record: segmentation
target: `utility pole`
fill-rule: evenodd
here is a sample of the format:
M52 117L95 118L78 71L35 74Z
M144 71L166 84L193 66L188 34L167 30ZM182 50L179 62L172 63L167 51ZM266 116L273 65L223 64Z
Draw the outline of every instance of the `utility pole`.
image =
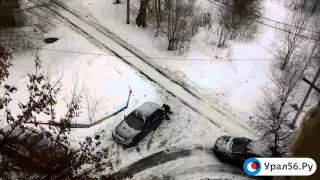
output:
M290 125L291 128L293 129L297 120L309 96L310 95L313 88L317 90L320 94L319 89L319 88L315 86L315 84L320 74L320 66L312 82L310 82L306 79L304 78L302 79L310 85L310 86L300 106L297 113L292 122Z
M130 24L130 21L129 23L130 19L130 0L127 0L127 19L126 24Z

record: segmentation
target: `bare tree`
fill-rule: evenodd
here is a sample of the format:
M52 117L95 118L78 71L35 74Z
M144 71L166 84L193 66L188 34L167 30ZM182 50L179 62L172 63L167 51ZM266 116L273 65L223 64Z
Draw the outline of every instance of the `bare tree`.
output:
M94 119L95 115L98 110L100 110L99 106L101 102L104 98L102 97L98 99L98 96L97 98L96 94L93 96L87 91L85 95L86 106L88 115L89 122L90 121L91 123Z
M315 28L313 28L316 33L313 33L313 36L312 36L315 41L314 42L317 47L316 51L315 52L314 58L315 58L319 59L316 62L316 66L320 66L320 19L318 18L317 17L315 21L314 19L313 26Z
M315 13L315 12L318 7L320 3L320 1L318 0L291 0L293 1L288 1L289 4L287 4L289 7L295 10L302 10L309 13L310 12L311 14Z
M291 137L291 132L287 126L291 117L292 110L289 105L292 100L291 95L296 91L300 81L301 75L298 68L296 70L294 65L291 67L294 69L288 69L282 72L274 72L271 79L275 85L275 91L268 90L264 90L265 97L263 102L258 104L257 109L255 113L257 117L257 121L255 123L255 128L262 133L262 140L267 143L267 144L272 151L275 156L277 152L286 153L287 149L287 140Z
M110 176L106 170L112 170L112 165L108 159L108 148L96 149L92 143L91 137L79 144L80 148L72 148L70 139L71 125L74 119L78 117L80 113L80 106L81 98L74 90L66 106L66 113L61 117L57 117L54 107L58 104L57 96L62 86L59 79L55 82L40 73L41 62L38 56L35 61L35 73L28 73L29 81L27 84L28 98L27 102L19 102L19 112L14 112L18 114L14 116L10 108L12 96L18 88L8 85L4 85L4 93L0 95L0 108L6 117L3 120L7 123L9 128L0 127L0 156L1 160L0 171L0 178L3 179L50 179L96 179L105 172L105 177ZM38 124L45 121L58 125L56 126L47 128ZM28 126L27 123L34 123L37 128ZM47 144L43 142L47 142L51 145L42 146L39 144ZM7 147L11 147L9 151Z
M291 113L290 109L286 106L284 102L281 102L281 97L270 97L270 92L265 92L265 97L264 102L258 104L257 108L255 112L257 120L254 124L255 129L257 129L262 135L262 142L264 142L272 152L272 156L278 156L280 152L280 154L287 154L288 141L293 133L290 130L286 125L290 117L289 114Z
M310 19L310 16L306 13L305 13L301 11L297 13L296 13L291 17L287 18L287 24L290 24L288 25L283 25L281 29L283 29L278 31L277 32L277 41L275 45L275 56L279 61L279 65L281 70L285 70L285 69L292 59L296 58L296 52L299 51L300 47L304 40L302 36L307 25Z
M178 0L165 0L164 5L163 16L164 24L161 30L167 37L168 41L168 50L172 51L173 50L181 50L188 47L190 41L192 37L197 33L198 27L194 17L195 13L195 1L193 0L188 1Z
M219 28L217 30L218 39L217 44L218 47L223 47L227 40L235 40L248 41L253 39L258 30L258 24L256 21L260 19L260 14L261 16L262 10L261 1L257 0L249 0L245 1L237 0L221 0L220 3L212 1L211 2L218 5L217 20L219 24Z
M272 82L276 85L274 90L264 90L265 99L262 103L258 104L256 112L257 120L259 120L255 122L255 128L262 132L262 140L266 142L275 155L279 152L283 154L287 152L288 141L293 133L287 126L292 120L295 111L289 106L297 101L296 96L298 89L299 89L302 77L306 76L309 70L311 69L314 58L317 52L318 44L311 40L305 44L300 46L299 51L296 52L295 59L293 59L286 64L286 69L280 72L274 69L272 76Z

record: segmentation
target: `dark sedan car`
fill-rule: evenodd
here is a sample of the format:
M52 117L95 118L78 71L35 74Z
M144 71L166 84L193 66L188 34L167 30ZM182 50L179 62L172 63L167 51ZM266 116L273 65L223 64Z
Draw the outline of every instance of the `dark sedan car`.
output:
M135 145L149 133L157 128L161 123L164 118L169 119L166 113L170 112L170 107L164 104L162 108L155 103L151 102L146 102L131 113L121 122L116 126L115 130L112 134L113 139L117 142L127 147L130 147Z
M269 157L272 155L271 154L264 146L259 143L247 138L241 137L221 136L223 137L218 138L213 149L214 153L218 158L220 161L226 163L234 165L239 167L242 168L244 163L246 159L254 157Z

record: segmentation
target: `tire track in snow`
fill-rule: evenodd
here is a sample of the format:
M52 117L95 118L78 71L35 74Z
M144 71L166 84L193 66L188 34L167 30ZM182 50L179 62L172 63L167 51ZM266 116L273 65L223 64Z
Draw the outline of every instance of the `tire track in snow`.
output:
M236 167L232 167L232 166L221 163L222 164L218 163L220 164L215 164L204 167L195 167L191 169L187 169L179 171L177 171L168 174L169 176L174 177L181 175L185 175L190 174L202 172L205 173L212 173L216 172L219 173L223 173L242 176L247 177L247 176L244 172L244 171Z
M165 146L173 137L176 131L176 128L173 128L169 137L167 137L162 141L160 143L158 148L161 148Z
M165 151L161 151L157 153L153 154L134 163L130 165L111 175L113 178L117 179L121 179L129 175L133 175L153 167L172 161L182 158L190 156L193 153L201 151L207 151L202 147L200 146L190 150L182 150L171 152Z
M155 132L155 130L152 130L150 134L150 136L147 143L147 147L146 150L147 148L147 152L150 148L153 141L154 136Z

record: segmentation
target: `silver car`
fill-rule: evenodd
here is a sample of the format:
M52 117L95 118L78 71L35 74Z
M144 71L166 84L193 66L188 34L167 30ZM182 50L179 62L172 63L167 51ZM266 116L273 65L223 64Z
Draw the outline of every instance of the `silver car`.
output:
M112 136L115 141L128 147L134 146L149 133L157 128L165 117L168 121L169 119L166 113L171 113L169 105L164 104L162 108L155 103L151 102L146 102L131 113L121 122L117 125L115 129L112 133Z

